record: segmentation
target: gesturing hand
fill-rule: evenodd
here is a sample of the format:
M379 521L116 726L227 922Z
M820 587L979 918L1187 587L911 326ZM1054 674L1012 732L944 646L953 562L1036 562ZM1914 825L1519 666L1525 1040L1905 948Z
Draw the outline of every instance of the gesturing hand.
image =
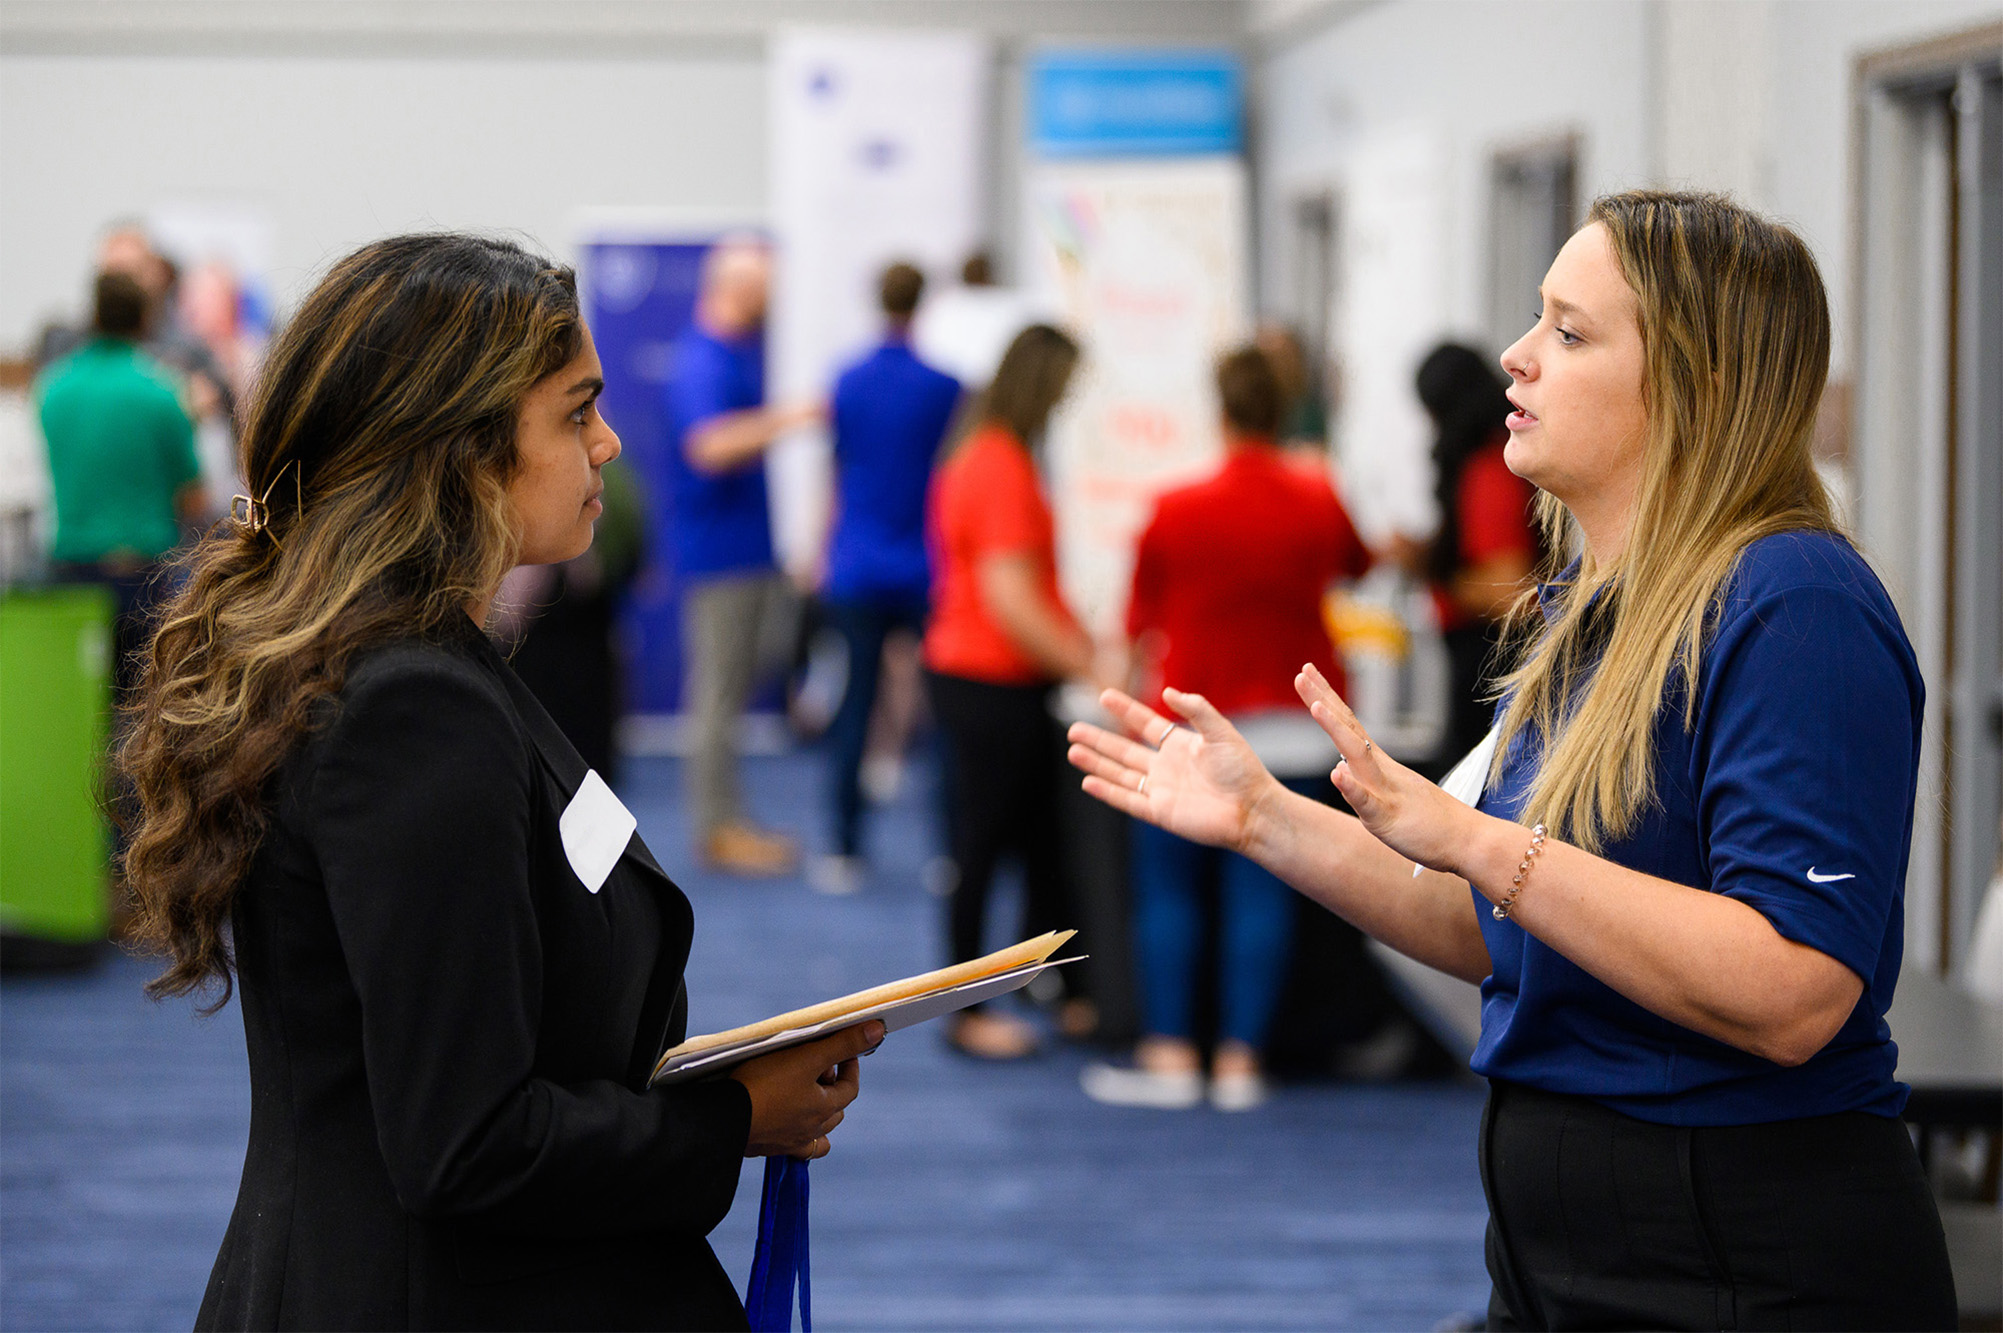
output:
M1165 689L1164 701L1192 725L1182 728L1120 691L1107 689L1100 701L1127 735L1121 736L1085 722L1070 727L1068 761L1086 773L1083 790L1113 807L1190 840L1240 851L1248 844L1261 803L1282 789L1237 731L1201 696Z
M1295 677L1295 687L1316 722L1335 743L1343 758L1332 773L1333 782L1369 832L1403 856L1429 868L1457 873L1457 856L1466 847L1472 809L1376 748L1350 709L1311 663Z
M825 1038L747 1061L729 1075L745 1086L752 1100L752 1117L746 1157L784 1155L804 1159L823 1157L831 1150L828 1135L843 1121L845 1108L859 1093L858 1057L883 1041L885 1025L875 1020L845 1029Z

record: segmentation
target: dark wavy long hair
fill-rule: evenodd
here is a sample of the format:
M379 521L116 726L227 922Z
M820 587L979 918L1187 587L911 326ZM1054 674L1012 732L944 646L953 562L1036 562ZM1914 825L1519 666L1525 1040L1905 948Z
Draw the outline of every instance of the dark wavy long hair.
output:
M260 506L261 529L224 522L185 558L185 587L164 610L150 639L119 759L139 806L123 867L136 901L135 941L167 955L168 969L149 986L154 995L185 994L219 981L223 1003L231 990L228 914L267 825L269 782L363 649L397 638L464 632L469 603L490 594L513 563L519 543L506 488L517 467L518 409L532 386L576 357L584 338L573 272L510 242L460 234L421 234L378 240L335 264L272 345L249 407L241 447L243 471Z
M1501 437L1511 406L1505 395L1507 383L1496 360L1465 344L1446 342L1433 349L1421 363L1416 376L1416 392L1437 428L1432 451L1440 522L1427 555L1427 573L1436 583L1449 584L1460 566L1461 537L1457 496L1468 461L1479 450Z

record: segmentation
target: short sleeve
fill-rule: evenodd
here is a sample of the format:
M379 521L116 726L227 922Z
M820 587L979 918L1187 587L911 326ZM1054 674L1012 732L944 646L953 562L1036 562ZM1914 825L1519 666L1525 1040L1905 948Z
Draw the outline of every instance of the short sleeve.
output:
M963 513L965 537L976 559L991 555L1038 552L1045 542L1047 529L1043 520L1044 509L1033 468L1022 450L997 444L975 455L962 485L963 494L972 501Z
M680 447L686 450L688 434L705 422L738 409L733 399L730 367L721 350L708 342L690 339L678 344L666 386L666 405L671 426L678 435Z
M1706 654L1692 761L1711 888L1760 910L1784 937L1829 954L1871 984L1902 888L1916 785L1921 689L1902 631L1856 590L1813 584L1767 594L1726 612Z
M1371 554L1361 539L1345 506L1332 486L1327 489L1334 554L1333 563L1334 577L1356 579L1367 573L1373 563Z
M1499 448L1483 451L1468 461L1458 498L1461 554L1464 563L1475 564L1507 553L1534 558L1536 542L1529 509L1535 493L1534 487L1510 472Z
M1126 629L1129 638L1135 638L1160 624L1160 601L1163 590L1161 518L1161 510L1158 504L1153 516L1143 531L1137 546L1128 608Z
M838 378L829 399L831 449L836 460L845 460L853 450L858 431L862 394L857 371L852 367Z

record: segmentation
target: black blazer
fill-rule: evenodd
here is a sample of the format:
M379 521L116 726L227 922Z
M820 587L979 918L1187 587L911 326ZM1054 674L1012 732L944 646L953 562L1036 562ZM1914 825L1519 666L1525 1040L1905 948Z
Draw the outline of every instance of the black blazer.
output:
M659 1052L685 1035L684 969L694 925L689 903L635 834L596 894L574 872L558 824L589 771L531 695L470 621L463 639L400 643L368 654L273 784L267 832L234 908L233 929L252 1088L251 1130L240 1193L197 1320L199 1328L744 1328L745 1312L705 1238L731 1207L750 1127L749 1094L731 1079L647 1092L644 1085Z

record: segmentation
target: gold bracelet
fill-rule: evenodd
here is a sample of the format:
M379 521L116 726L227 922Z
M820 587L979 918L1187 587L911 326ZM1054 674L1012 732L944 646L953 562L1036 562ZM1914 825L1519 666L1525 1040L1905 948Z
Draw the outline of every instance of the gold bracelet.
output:
M1545 824L1539 823L1533 827L1531 841L1502 900L1492 906L1492 914L1496 920L1507 920L1532 865L1533 859L1542 854L1547 832Z

